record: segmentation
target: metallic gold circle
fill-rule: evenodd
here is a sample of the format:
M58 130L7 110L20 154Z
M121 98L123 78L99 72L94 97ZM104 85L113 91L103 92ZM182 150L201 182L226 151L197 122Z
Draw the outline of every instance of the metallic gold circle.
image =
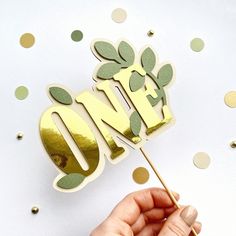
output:
M39 208L34 206L34 208L33 206L31 210L32 214L37 214L39 212Z
M21 132L20 131L17 135L17 139L19 140L23 139L23 135L25 135Z
M231 91L227 93L224 98L224 101L226 105L232 108L236 108L236 91Z
M193 158L193 162L196 167L200 169L205 169L209 167L211 160L208 154L204 152L199 152L195 154Z
M20 86L16 88L15 93L15 97L20 100L24 100L28 95L28 91L27 87L23 86Z
M154 31L153 30L149 30L147 33L148 36L151 37L154 35Z
M196 38L192 39L192 40L190 44L191 49L196 52L198 52L202 51L205 45L203 40L200 38Z
M236 148L236 141L232 141L230 144L231 148Z
M29 33L27 33L23 34L20 38L20 45L25 48L29 48L33 46L35 42L35 38L33 34Z
M113 21L117 23L121 23L125 21L127 17L127 14L125 10L121 8L116 8L118 9L114 9L111 16Z
M149 178L149 173L147 169L143 167L140 167L136 168L133 172L132 176L134 181L139 184L143 184L147 182Z

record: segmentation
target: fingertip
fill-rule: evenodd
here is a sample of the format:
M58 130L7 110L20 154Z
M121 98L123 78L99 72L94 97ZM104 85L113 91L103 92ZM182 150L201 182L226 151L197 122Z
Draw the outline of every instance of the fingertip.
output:
M178 208L175 206L171 206L173 207L165 208L164 207L165 215L167 217L177 210Z
M171 191L177 201L178 200L180 199L180 194L174 191Z
M193 227L197 233L200 233L202 228L202 223L198 221L195 221L194 225L193 226Z
M174 206L174 202L172 200L170 196L170 194L173 194L172 195L176 200L177 202L179 199L179 194L173 191L169 192L168 192L164 189L157 189L157 190L153 192L153 196L155 200L156 204L154 204L158 207L170 207Z

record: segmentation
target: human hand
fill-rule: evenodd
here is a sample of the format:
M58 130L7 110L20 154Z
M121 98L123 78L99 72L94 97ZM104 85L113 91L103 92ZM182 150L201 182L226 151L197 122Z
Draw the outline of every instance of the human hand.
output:
M201 229L201 224L195 221L197 217L197 210L191 206L183 207L177 210L165 190L156 188L151 188L132 193L128 195L114 208L109 217L96 228L93 231L90 236L162 236L187 236L191 235L191 227L195 227L194 228L198 234ZM177 193L173 193L176 199L179 200L179 196Z

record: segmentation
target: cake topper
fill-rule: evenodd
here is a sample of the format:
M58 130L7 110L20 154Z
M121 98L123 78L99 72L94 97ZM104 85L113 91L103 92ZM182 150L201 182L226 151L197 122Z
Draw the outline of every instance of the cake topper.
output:
M127 41L121 39L115 47L111 42L103 40L97 40L92 43L91 49L94 54L100 61L100 63L95 70L93 78L96 83L95 87L75 94L63 86L53 84L48 87L48 94L54 104L42 114L40 122L40 135L45 148L49 156L60 172L54 181L54 186L57 190L65 192L73 192L79 190L98 177L103 172L106 157L111 162L115 164L128 154L127 145L140 150L142 154L166 190L176 207L180 209L180 206L164 181L145 152L142 147L152 134L171 121L172 117L170 110L168 106L165 88L175 77L175 71L171 63L167 62L163 63L159 62L157 55L151 47L146 46L138 55ZM192 229L193 234L197 235L194 229Z

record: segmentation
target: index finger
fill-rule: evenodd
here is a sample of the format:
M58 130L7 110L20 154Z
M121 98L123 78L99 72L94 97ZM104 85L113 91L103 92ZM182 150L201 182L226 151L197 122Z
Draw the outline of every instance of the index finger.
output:
M134 224L142 212L148 211L154 208L168 208L174 206L174 205L168 194L164 189L156 188L148 188L150 189L146 189L132 193L128 195L117 205L113 211L112 210L111 216L116 217L130 225ZM177 193L173 193L177 201L179 199L179 195Z

